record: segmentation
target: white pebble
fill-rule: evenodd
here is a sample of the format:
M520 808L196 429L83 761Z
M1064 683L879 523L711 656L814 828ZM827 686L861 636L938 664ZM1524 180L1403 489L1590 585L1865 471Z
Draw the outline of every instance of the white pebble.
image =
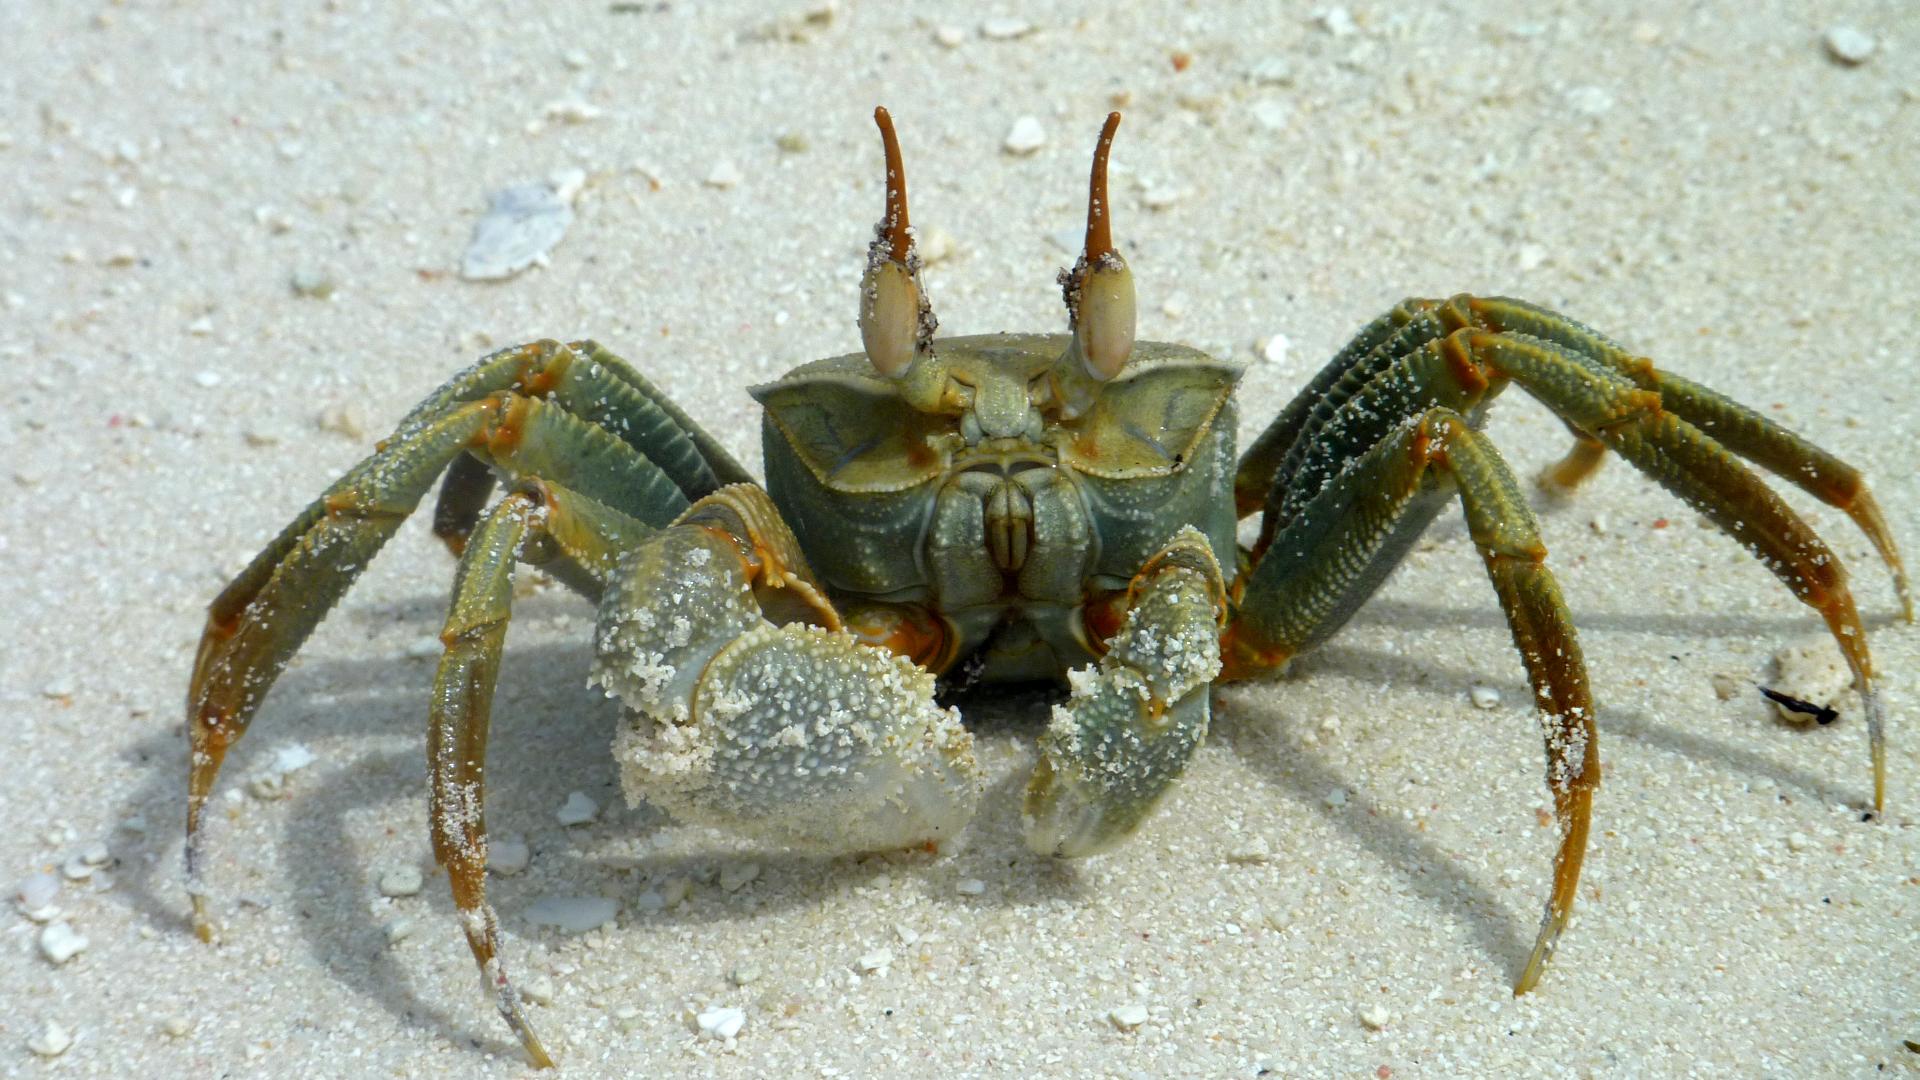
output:
M1847 25L1838 25L1827 29L1823 38L1825 48L1832 58L1850 66L1865 63L1877 49L1877 40L1860 29Z
M444 652L444 643L437 635L424 635L411 642L404 650L408 658L418 660L437 659Z
M28 1040L27 1046L33 1053L43 1057L57 1057L64 1053L73 1043L74 1037L72 1032L56 1021L48 1020L39 1032Z
M1810 844L1809 838L1803 833L1795 831L1789 834L1786 840L1787 846L1791 851L1798 852L1805 850Z
M1325 798L1325 804L1332 809L1338 809L1344 807L1348 800L1348 793L1342 788L1335 788L1330 791Z
M913 946L919 939L919 932L901 923L895 926L894 931L897 938L906 946Z
M742 182L744 176L739 168L731 161L723 159L715 163L703 179L703 183L711 187L723 190L732 188Z
M72 697L78 690L70 679L60 678L49 682L43 686L41 693L43 697L55 700Z
M170 1014L161 1018L158 1026L165 1035L172 1038L183 1038L192 1031L192 1021L187 1017L176 1014Z
M1128 1004L1110 1010L1107 1017L1110 1023L1116 1028L1122 1031L1132 1031L1146 1022L1149 1018L1149 1011L1146 1006L1138 1004Z
M1003 147L1006 152L1016 155L1029 155L1046 144L1046 134L1037 118L1029 115L1018 118L1013 124L1004 139Z
M716 1007L699 1012L695 1018L702 1037L718 1040L727 1040L736 1037L743 1028L746 1018L744 1011L736 1007Z
M1350 36L1358 32L1358 27L1347 8L1336 6L1324 10L1318 13L1316 20L1323 29L1334 37L1343 37Z
M1278 365L1286 362L1290 346L1290 339L1284 334L1276 333L1256 343L1256 349L1263 360Z
M408 865L389 869L381 875L377 887L382 895L392 898L413 896L420 892L424 884L424 877L418 866Z
M981 27L981 32L984 37L994 40L1013 40L1029 34L1034 28L1030 22L1016 17L999 17L986 20Z
M1392 1012L1384 1006L1376 1004L1362 1011L1359 1018L1364 1026L1370 1030L1379 1031L1390 1023L1393 1018Z
M220 374L211 370L201 370L194 375L194 380L196 384L204 388L210 388L217 387L222 381ZM198 334L204 331L193 331ZM209 322L208 329L212 327Z
M1548 256L1548 251L1544 246L1536 243L1525 243L1520 246L1517 252L1516 262L1519 269L1523 271L1530 271L1537 268L1545 262Z
M84 880L92 875L96 868L76 855L66 860L62 866L62 875L69 880L76 881Z
M737 986L744 986L760 978L761 972L758 966L751 963L742 963L734 967L729 974L729 980Z
M1163 210L1173 205L1183 197L1184 193L1182 189L1170 187L1150 187L1142 192L1141 198L1144 205L1153 210Z
M530 863L531 853L529 843L517 840L490 840L488 846L487 869L495 874L502 876L514 876L525 870Z
M543 114L546 119L567 124L583 124L600 118L603 114L601 109L583 100L577 99L563 99L549 102L543 107Z
M890 950L881 948L866 953L859 957L856 963L856 969L863 974L878 972L890 966L894 958Z
M974 878L963 878L956 885L956 890L960 895L975 896L983 895L986 890L986 884L982 879Z
M1572 89L1566 93L1567 104L1576 112L1584 116L1593 117L1601 116L1610 110L1614 103L1614 96L1602 87L1591 85L1583 85Z
M16 900L18 907L26 913L48 907L57 899L60 889L60 880L50 873L41 872L30 876L22 880L17 887Z
M1501 703L1501 694L1497 688L1482 684L1472 684L1469 689L1470 700L1476 708L1485 709L1494 709Z
M273 767L274 771L284 774L301 770L314 762L317 758L308 747L300 743L293 743L278 747L275 752Z
M412 935L418 927L415 919L403 917L389 922L385 928L385 934L388 947L396 946Z
M551 978L543 974L537 974L517 985L521 997L531 1002L543 1005L552 1004L555 988Z
M38 936L38 946L45 957L56 965L64 964L89 946L89 939L77 932L65 920L45 925Z
M619 906L617 900L601 897L576 897L548 896L535 901L525 909L526 919L535 924L555 927L570 932L585 932L611 923L617 915Z
M730 893L736 892L758 878L761 871L758 863L728 863L721 868L719 876L719 884L723 891Z
M586 824L596 819L600 809L598 803L583 792L575 790L569 793L565 804L556 811L556 816L562 825L571 826Z
M941 46L949 49L956 48L966 40L966 32L960 27L946 25L938 27L934 30L934 39Z
M1254 64L1249 73L1254 82L1263 85L1289 85L1295 80L1292 65L1284 55L1274 55L1262 59Z

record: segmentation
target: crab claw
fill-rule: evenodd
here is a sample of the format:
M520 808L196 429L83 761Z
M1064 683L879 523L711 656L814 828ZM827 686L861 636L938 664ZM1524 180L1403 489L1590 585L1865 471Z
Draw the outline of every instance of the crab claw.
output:
M885 209L868 252L868 265L862 279L859 323L864 351L877 370L890 377L903 378L916 358L928 351L937 324L919 279L919 262L911 237L903 164L891 119L885 107L877 107L874 116L883 138L886 167Z

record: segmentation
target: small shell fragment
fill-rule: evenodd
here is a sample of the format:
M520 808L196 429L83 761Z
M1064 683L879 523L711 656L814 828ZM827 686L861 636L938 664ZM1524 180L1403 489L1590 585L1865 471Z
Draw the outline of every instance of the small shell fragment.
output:
M727 1040L735 1038L743 1028L746 1018L744 1011L736 1007L716 1007L699 1012L695 1018L702 1037L718 1040Z
M1768 696L1779 716L1788 722L1802 724L1830 719L1844 701L1852 683L1852 675L1837 647L1828 638L1820 637L1782 648L1773 657L1775 676L1767 688L1775 693ZM1811 712L1795 707L1800 702L1814 707ZM1792 699L1795 704L1782 701L1781 696Z
M893 955L889 949L881 948L866 953L859 957L855 966L857 971L863 974L869 974L881 971L889 967L893 961Z
M73 1044L74 1036L71 1031L56 1021L49 1020L43 1026L40 1031L28 1040L27 1047L36 1055L49 1058L61 1056Z
M1855 66L1865 63L1877 49L1877 39L1857 28L1847 25L1837 25L1828 29L1823 36L1823 43L1829 56L1847 66Z
M1375 1004L1362 1011L1359 1015L1360 1022L1369 1030L1378 1031L1386 1027L1393 1018L1392 1012L1383 1005Z
M1493 709L1501 703L1501 694L1497 688L1482 684L1472 684L1469 690L1469 694L1472 704L1479 709Z
M556 817L563 826L575 826L590 823L598 817L600 807L598 803L581 791L571 791L566 801L556 812Z
M498 876L514 876L525 870L530 862L531 854L530 847L526 842L517 840L490 840L488 846L487 869Z
M573 220L572 206L546 182L511 186L491 194L487 211L476 224L461 266L461 276L468 280L504 280L545 259L547 254L564 237Z
M394 898L413 896L420 892L424 884L423 874L417 865L403 865L388 870L381 875L378 884L379 891L383 896Z
M1146 1006L1138 1004L1129 1004L1114 1008L1107 1013L1107 1020L1117 1029L1123 1031L1133 1031L1146 1022L1150 1015Z

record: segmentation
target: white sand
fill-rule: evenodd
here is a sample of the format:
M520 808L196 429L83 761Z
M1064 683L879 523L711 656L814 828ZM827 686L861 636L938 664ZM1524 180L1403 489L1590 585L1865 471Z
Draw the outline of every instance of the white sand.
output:
M900 123L917 222L958 242L928 279L948 331L1060 327L1053 273L1081 216L1087 155L1104 111L1125 101L1115 156L1117 232L1141 282L1142 331L1252 361L1254 340L1284 333L1292 351L1249 366L1241 399L1248 438L1356 327L1403 295L1509 291L1560 308L1806 432L1865 469L1911 555L1920 556L1913 450L1920 221L1920 22L1911 6L1712 1L1681 15L1597 16L1612 5L1367 5L1342 22L1227 5L1022 5L1031 33L1001 41L978 32L990 12L920 16L868 1L808 25L802 4L573 4L547 24L503 22L496 6L324 5L17 3L0 12L0 350L14 376L0 431L11 503L0 537L0 688L5 704L0 877L22 880L103 841L114 863L56 900L89 948L56 968L11 904L0 915L0 1075L521 1075L521 1053L483 998L426 844L422 727L431 662L408 655L437 631L452 564L413 521L290 669L224 776L210 878L228 937L215 949L190 938L178 862L184 779L180 701L205 605L223 581L426 390L490 345L590 333L637 361L738 454L758 465L757 418L741 387L855 344L853 282L881 193L871 106L884 101ZM533 1016L576 1075L1040 1076L1863 1075L1920 1068L1899 1040L1920 1038L1920 738L1912 673L1919 648L1864 540L1835 512L1813 515L1853 570L1892 710L1890 815L1862 823L1869 786L1861 718L1802 733L1712 692L1714 673L1763 678L1776 648L1820 634L1819 621L1732 543L1617 461L1575 503L1541 510L1599 695L1606 775L1578 917L1538 994L1510 996L1548 878L1547 798L1521 670L1456 513L1349 628L1286 680L1230 689L1186 783L1128 848L1084 864L1053 865L1025 852L1016 815L1036 710L981 730L995 796L957 855L821 861L761 851L621 805L608 752L612 708L584 685L589 613L556 589L522 602L502 683L490 770L492 829L530 842L531 868L492 883L519 979L551 990ZM592 177L550 266L491 287L451 275L488 192L572 166ZM1563 450L1560 424L1515 391L1489 428L1524 476ZM551 895L617 899L617 923L581 937L531 925L528 908ZM273 802L238 793L294 743L318 755ZM1879 42L1863 66L1844 67L1820 43L1841 11ZM712 1004L746 1010L735 1042L700 1041L689 1015ZM554 812L578 789L607 807L596 823L564 829ZM1046 139L1030 157L1001 152L1009 128L1031 113ZM405 866L429 870L418 896L383 898L379 881ZM321 273L337 284L330 301L294 296L290 276ZM53 1022L75 1038L52 1062L27 1049ZM357 414L364 436L320 429L323 409ZM597 119L544 119L547 102L586 102ZM1106 1017L1133 1004L1148 1018L1128 1034ZM1493 712L1469 704L1471 683L1502 691ZM725 162L743 177L727 190L701 183Z

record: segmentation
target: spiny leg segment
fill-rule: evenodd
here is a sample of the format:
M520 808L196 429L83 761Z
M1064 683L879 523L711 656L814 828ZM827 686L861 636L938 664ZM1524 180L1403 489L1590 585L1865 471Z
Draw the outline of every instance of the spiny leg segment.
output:
M470 457L511 478L541 478L579 502L606 507L606 514L561 516L560 521L592 520L557 543L562 552L594 552L624 532L612 522L631 518L633 529L663 526L700 495L745 473L631 368L591 343L542 342L493 355L450 381L410 414L393 436L310 505L215 599L199 649L187 699L190 745L186 861L195 932L205 941L214 935L202 878L204 808L226 753L243 735L270 687L304 641L449 465ZM465 549L492 481L485 469L455 467L435 522L453 547ZM552 564L563 579L593 594L594 568L575 558L558 558ZM521 1023L531 1056L545 1058ZM491 665L479 664L480 670L491 685ZM525 493L501 505L521 506ZM608 529L596 544L594 528Z
M1576 435L1575 450L1547 476L1566 487L1597 468L1607 449L1619 453L1739 539L1825 620L1853 669L1868 717L1876 810L1884 805L1884 727L1865 637L1837 556L1735 456L1744 455L1848 512L1876 545L1907 604L1907 581L1889 531L1857 471L1759 415L1629 356L1585 327L1531 305L1461 296L1448 301L1408 300L1364 328L1248 450L1235 483L1240 513L1266 510L1224 646L1225 678L1255 675L1331 636L1385 578L1457 486L1541 705L1562 841L1542 931L1515 992L1532 988L1570 911L1597 770L1585 676L1571 625L1544 562L1529 512L1491 446L1474 433L1494 397L1512 380L1549 406ZM1490 548L1484 538L1493 524L1529 535L1523 546ZM1476 526L1474 502L1500 512ZM1477 480L1459 470L1470 451ZM1701 429L1732 434L1724 445ZM1443 486L1430 477L1434 465L1448 480Z

